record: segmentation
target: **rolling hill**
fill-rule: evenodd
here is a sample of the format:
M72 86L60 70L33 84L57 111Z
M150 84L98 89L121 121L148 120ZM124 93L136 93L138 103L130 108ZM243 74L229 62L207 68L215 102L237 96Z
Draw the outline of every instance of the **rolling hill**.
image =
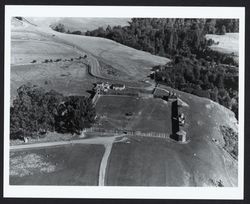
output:
M183 144L158 139L130 138L129 143L119 142L115 143L112 149L107 170L107 185L148 186L238 186L238 163L225 148L225 140L220 130L220 126L228 126L238 133L237 122L233 112L210 100L179 91L173 90L186 104L181 110L185 113L187 133L191 138L189 143ZM169 59L157 56L122 45L111 40L100 38L67 34L55 32L48 26L39 26L34 19L31 25L29 21L21 21L13 18L11 41L12 45L11 58L11 95L15 96L15 90L20 84L32 81L46 88L52 88L64 94L75 94L84 95L86 90L90 89L97 77L107 80L128 81L138 83L146 78L152 66L168 63ZM52 62L43 63L47 59L52 59ZM162 86L162 89L172 90L168 87ZM87 55L84 59L78 58ZM37 61L32 63L33 59ZM90 74L88 68L91 68Z
M68 30L72 32L77 30L82 32L86 32L87 30L91 30L96 29L101 26L101 27L106 28L109 24L111 27L116 26L124 26L128 25L128 20L129 22L130 18L81 18L77 17L71 18L67 17L49 18L44 18L38 17L40 18L30 17L25 18L30 22L34 22L36 25L49 27L50 26L55 26L59 24L60 23L64 25L66 30Z
M46 76L55 81L61 81L57 86L56 84L50 86L50 82L44 87L53 88L58 91L62 91L66 94L71 94L70 92L82 95L88 90L97 79L88 75L90 74L103 79L110 80L122 80L128 82L141 81L146 78L153 66L167 63L169 59L157 56L122 45L113 41L101 38L97 38L60 33L56 32L46 25L40 26L41 21L31 23L29 19L20 20L13 17L11 31L11 47L12 79L11 92L13 96L17 87L25 81L35 81L40 85L44 84ZM75 65L79 68L73 68L79 72L86 72L80 81L72 76L70 67ZM83 88L76 91L72 90L72 84L79 86L82 82L84 84ZM79 60L76 58L87 55L87 58ZM44 63L45 60L54 60L53 63ZM67 85L63 85L63 81L71 81ZM33 77L32 72L41 73ZM23 69L30 70L27 74ZM31 65L35 69L28 69ZM66 73L57 74L62 71ZM39 78L44 75L43 80ZM54 62L57 59L61 61ZM91 69L88 69L88 64ZM52 84L53 80L50 80Z

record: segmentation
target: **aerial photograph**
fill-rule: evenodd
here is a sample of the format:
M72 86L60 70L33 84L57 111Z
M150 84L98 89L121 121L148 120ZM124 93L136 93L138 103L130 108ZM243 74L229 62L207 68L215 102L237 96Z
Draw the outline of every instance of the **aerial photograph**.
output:
M9 171L9 185L56 186L87 186L192 187L238 187L238 150L239 64L239 19L205 18L157 18L43 17L11 16L10 84Z

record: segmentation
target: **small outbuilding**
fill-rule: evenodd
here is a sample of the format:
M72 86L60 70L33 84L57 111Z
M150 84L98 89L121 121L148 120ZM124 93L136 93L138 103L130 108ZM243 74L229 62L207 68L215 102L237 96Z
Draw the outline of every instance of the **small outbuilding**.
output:
M24 143L28 143L28 137L24 137L24 139L23 137Z
M112 89L115 90L124 90L125 89L125 85L123 84L112 84Z
M176 132L176 139L177 141L185 143L187 140L187 136L185 131L183 130L178 130L180 131Z

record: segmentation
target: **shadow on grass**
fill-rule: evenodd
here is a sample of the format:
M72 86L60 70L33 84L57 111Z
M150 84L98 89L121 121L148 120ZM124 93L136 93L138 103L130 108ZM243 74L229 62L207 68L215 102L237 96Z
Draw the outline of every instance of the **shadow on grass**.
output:
M178 114L178 105L177 100L173 102L172 101L171 112L172 128L172 132L170 136L171 139L177 140L176 135L176 134L179 130Z

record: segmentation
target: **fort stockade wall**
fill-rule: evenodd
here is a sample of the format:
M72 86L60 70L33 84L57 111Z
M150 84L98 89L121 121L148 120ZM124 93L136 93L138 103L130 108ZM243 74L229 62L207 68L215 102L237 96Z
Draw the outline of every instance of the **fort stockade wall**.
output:
M119 135L124 134L132 136L140 136L147 137L164 138L170 138L170 134L157 132L145 132L129 130L123 129L125 130L113 129L107 129L95 127L92 127L85 130L85 133L97 133L101 136L105 136L109 134L114 134Z

